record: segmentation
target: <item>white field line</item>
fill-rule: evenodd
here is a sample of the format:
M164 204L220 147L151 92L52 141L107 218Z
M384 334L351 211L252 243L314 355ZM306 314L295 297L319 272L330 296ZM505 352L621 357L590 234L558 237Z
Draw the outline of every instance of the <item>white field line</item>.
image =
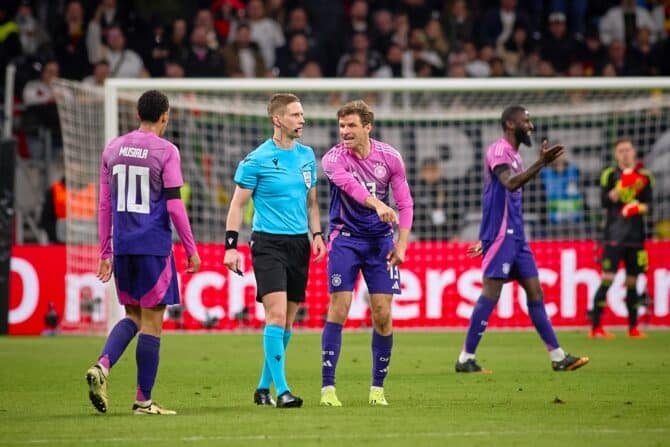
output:
M9 444L23 444L50 445L62 443L69 443L88 444L142 442L148 442L207 443L215 441L290 441L328 439L352 440L357 439L375 440L417 438L474 437L497 437L504 436L511 437L531 434L540 435L554 435L558 436L579 434L586 435L625 435L634 434L638 435L670 433L670 428L662 427L655 428L626 430L611 428L585 428L565 430L484 431L461 431L384 433L370 432L365 435L327 432L316 434L310 434L236 435L187 436L179 438L164 436L122 437L102 437L96 436L82 437L45 438L22 440L5 440Z

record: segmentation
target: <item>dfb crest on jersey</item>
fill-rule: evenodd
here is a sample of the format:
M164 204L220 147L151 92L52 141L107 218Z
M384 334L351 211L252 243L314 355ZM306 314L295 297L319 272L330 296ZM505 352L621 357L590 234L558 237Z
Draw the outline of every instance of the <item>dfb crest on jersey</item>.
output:
M302 173L305 186L309 189L310 188L311 188L312 179L312 175L311 170L303 170Z
M331 276L331 283L333 287L339 287L342 283L342 279L340 274L339 274L336 273Z

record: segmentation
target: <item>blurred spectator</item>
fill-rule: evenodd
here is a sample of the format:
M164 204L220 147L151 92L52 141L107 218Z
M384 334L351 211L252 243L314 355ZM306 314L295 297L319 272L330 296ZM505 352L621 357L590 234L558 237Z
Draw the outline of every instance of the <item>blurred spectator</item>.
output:
M185 73L187 77L216 77L224 74L224 68L221 59L217 53L210 49L207 43L207 29L202 26L197 26L191 33L191 44L187 58L184 64Z
M589 4L588 0L551 0L550 11L559 11L567 15L568 20L567 21L571 36L580 39L585 33L587 25L587 12Z
M304 7L299 6L294 8L288 13L285 29L285 35L290 37L293 33L302 33L306 35L308 39L309 48L313 50L319 51L320 45L319 39L317 33L310 24L308 15Z
M126 47L126 39L120 27L113 25L108 28L106 35L107 44L102 53L105 60L109 63L110 69L110 77L125 78L137 78L145 74L145 70L142 59L135 51Z
M106 60L102 60L95 64L93 70L93 74L88 76L83 79L83 83L100 87L104 87L104 81L108 78L110 74L110 69L109 64Z
M84 20L84 10L81 2L77 0L73 0L68 3L65 10L64 21L59 24L54 36L54 46L55 54L61 68L61 73L62 78L79 80L90 73L89 53L87 50L87 31Z
M615 40L610 43L608 50L606 64L612 66L616 72L616 76L633 76L639 74L639 68L630 59L630 54L627 54L625 44L619 40Z
M369 39L366 33L362 32L356 32L351 38L351 49L338 60L337 71L338 76L343 76L347 62L352 59L356 59L368 66L366 70L373 78L379 69L383 64L383 59L380 53L369 47Z
M184 62L188 57L190 46L188 40L188 28L186 20L179 18L173 21L168 45L171 59L178 60Z
M179 61L171 59L166 61L165 66L165 76L169 78L182 78L185 76L185 72L184 68Z
M40 220L40 226L46 232L49 243L65 243L66 238L65 231L65 220L67 216L66 197L67 196L65 179L63 176L61 179L50 186L45 193Z
M26 0L22 0L19 5L16 16L15 21L19 28L20 40L23 54L28 55L32 55L44 51L44 47L48 45L50 38L46 31L34 16L30 2Z
M251 41L251 31L249 26L245 22L238 25L234 41L225 46L222 51L226 76L231 77L244 77L248 78L257 77L266 77L267 71L263 59L257 44Z
M491 45L496 48L500 48L512 34L515 24L522 23L528 26L529 22L528 16L517 8L517 0L500 0L500 6L497 8L492 8L487 11L482 19L481 28L481 33L482 43Z
M297 77L302 70L307 61L317 60L317 55L310 53L307 36L301 33L297 33L290 37L287 46L278 51L277 62L275 69L276 75L280 77Z
M598 32L595 28L591 28L585 33L584 40L579 52L579 58L581 59L584 66L584 71L586 76L591 76L599 73L607 58L607 51L600 41Z
M239 18L240 12L244 10L245 6L243 0L214 0L212 3L210 8L213 14L214 23L214 27L221 41L227 42L232 23Z
M407 15L399 13L394 15L394 29L395 31L392 40L396 43L400 45L404 48L406 48L409 46L410 36L410 30L409 19Z
M207 47L216 52L220 46L218 35L214 25L214 17L211 11L206 8L201 8L196 13L194 21L194 28L201 27L206 30L206 39Z
M473 42L465 42L463 45L463 50L466 55L465 69L468 76L478 78L485 77L489 77L491 73L491 70L488 62L481 59L480 54L476 46ZM487 46L486 48L490 51L491 47Z
M261 51L266 67L274 67L276 62L276 50L286 44L285 38L279 23L265 15L264 5L262 0L249 0L246 7L246 17L251 30L251 36L253 41L257 43ZM228 40L233 39L236 31L237 23L233 23Z
M628 48L627 53L630 63L636 67L636 75L649 76L658 74L658 69L655 65L655 60L653 54L653 47L651 41L651 31L644 27L639 29L630 47Z
M298 77L305 78L319 78L323 77L320 65L316 61L310 60L305 63Z
M342 35L345 36L350 36L356 33L367 33L370 31L369 22L369 6L367 0L353 0L350 5L348 21L345 31Z
M666 0L647 0L646 3L652 17L655 27L659 34L659 39L666 39L670 34L670 3Z
M404 52L401 46L395 43L391 43L385 55L384 65L378 71L378 77L395 78L399 78L403 76L402 64L403 62L403 56Z
M282 27L286 24L286 12L287 6L284 0L265 0L265 8L266 16L271 19L275 21Z
M554 12L549 15L548 19L549 33L540 41L540 55L542 59L551 63L556 73L561 75L565 73L572 59L576 56L579 44L567 31L566 17L564 13L560 12Z
M515 25L513 33L498 52L499 56L503 59L504 66L506 72L513 76L521 75L521 63L532 51L535 47L535 43L529 36L527 28L521 24Z
M59 66L57 61L53 60L48 60L41 68L40 78L28 82L23 89L23 103L27 107L22 119L24 127L30 129L34 129L38 126L44 127L50 131L53 138L54 146L60 146L60 126L55 98L52 86L53 81L59 77ZM28 138L28 144L32 158L40 158L44 156L41 140L33 138L29 135Z
M544 190L546 209L546 219L549 224L549 234L555 237L579 237L583 237L583 226L579 225L584 221L584 200L581 175L577 166L568 160L568 155L565 153L539 172Z
M413 189L413 197L415 197L415 215L413 227L413 232L419 240L447 240L453 236L459 223L459 215L455 201L452 197L447 180L442 177L438 160L434 158L427 158L422 161L417 182Z
M447 73L447 76L451 78L463 78L467 77L466 69L464 64L460 62L450 63Z
M436 52L428 48L426 37L424 30L420 28L415 28L410 31L409 40L409 48L404 52L403 59L403 77L411 78L416 76L414 69L415 64L419 59L427 62L437 69L444 69L444 62Z
M489 62L490 72L490 77L505 77L509 76L505 68L503 59L497 56L493 56Z
M379 9L373 13L373 26L370 35L370 47L382 54L387 54L388 49L392 43L394 34L393 15L388 9Z
M446 1L442 17L442 24L447 41L453 46L459 43L473 40L473 20L467 6L467 3L463 0L455 0L450 4Z
M140 46L143 60L151 77L163 77L165 69L165 62L170 56L170 49L166 27L156 16L152 21L152 33L149 37L150 40L142 42Z
M430 19L424 28L427 42L427 48L432 51L438 54L443 61L447 58L449 50L449 43L446 39L438 19Z
M540 59L537 65L537 71L536 76L543 77L552 77L556 76L556 74L553 65L548 61Z
M605 46L609 46L613 41L617 40L622 42L627 46L631 44L636 34L638 29L644 27L652 30L651 41L655 42L658 34L653 19L647 10L641 6L637 6L635 0L621 0L620 6L615 6L609 9L599 22L600 34L600 39Z

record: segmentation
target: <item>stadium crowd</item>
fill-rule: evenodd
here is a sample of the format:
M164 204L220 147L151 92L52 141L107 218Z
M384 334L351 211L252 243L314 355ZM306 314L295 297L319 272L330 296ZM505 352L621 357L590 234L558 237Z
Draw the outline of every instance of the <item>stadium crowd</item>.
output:
M5 67L12 62L16 67L14 94L17 112L15 129L22 158L45 159L40 130L48 129L57 149L61 132L50 82L59 77L101 86L107 77L220 77L239 78L262 77L346 77L405 78L424 77L477 78L511 76L631 76L670 75L670 0L303 0L196 0L189 2L174 0L3 0L0 5L0 79L5 77ZM439 226L447 236L455 230L444 227L445 217L433 212L430 228L417 230L434 234ZM431 209L441 209L448 204L435 203ZM439 202L442 195L438 191L433 196Z
M0 67L13 61L18 65L17 88L21 89L53 60L57 74L64 78L101 84L105 77L407 77L594 76L670 75L667 35L670 28L670 2L661 0L474 0L341 0L324 2L313 0L203 0L184 2L172 0L135 2L128 0L6 0L0 3ZM26 101L36 100L29 95L23 95Z

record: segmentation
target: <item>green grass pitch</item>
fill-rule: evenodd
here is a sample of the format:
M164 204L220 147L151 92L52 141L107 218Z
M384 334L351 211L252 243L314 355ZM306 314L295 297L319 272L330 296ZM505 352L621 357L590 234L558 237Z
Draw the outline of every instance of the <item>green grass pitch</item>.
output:
M590 356L591 363L577 372L553 373L545 349L534 332L490 332L483 338L477 360L495 372L491 375L456 374L452 369L464 335L460 332L396 332L390 372L385 386L389 407L369 407L367 401L370 378L370 333L345 331L338 371L338 392L343 408L323 408L318 405L320 385L320 334L296 332L289 347L287 372L292 391L306 400L303 409L257 408L251 400L261 367L261 334L164 335L158 379L153 394L156 401L180 413L176 416L134 416L131 412L135 383L134 341L110 376L110 411L105 415L98 414L88 401L84 374L103 346L102 337L72 337L30 338L0 337L0 446L262 446L468 446L608 446L670 446L670 331L651 331L647 340L629 340L621 331L613 341L588 340L584 331L559 331L559 339L570 353Z

